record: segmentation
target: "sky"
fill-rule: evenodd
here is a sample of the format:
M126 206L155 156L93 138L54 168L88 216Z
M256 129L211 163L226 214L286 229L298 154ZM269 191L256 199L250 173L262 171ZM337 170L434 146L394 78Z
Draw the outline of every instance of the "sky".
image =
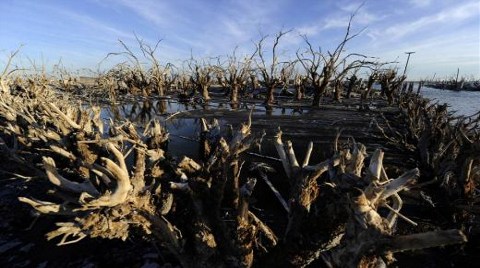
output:
M179 66L187 58L209 58L230 55L237 46L237 54L244 55L254 52L255 44L263 35L268 35L265 45L267 50L273 43L272 37L281 30L291 31L280 40L279 53L285 59L295 59L295 52L307 48L302 35L306 35L311 44L325 53L333 50L343 40L350 15L358 9L352 23L352 33L359 35L347 43L344 53L358 53L378 58L382 62L397 62L392 65L402 72L407 59L405 52L414 51L410 58L407 73L409 79L448 78L454 76L459 68L461 77L480 79L480 0L316 0L170 0L1 0L0 5L0 71L5 65L8 55L22 45L21 52L15 62L18 66L45 66L49 68L59 64L69 71L102 70L125 60L122 56L111 57L102 62L108 53L123 51L119 39L138 53L135 35L152 46L160 39L157 56L163 64L170 62Z

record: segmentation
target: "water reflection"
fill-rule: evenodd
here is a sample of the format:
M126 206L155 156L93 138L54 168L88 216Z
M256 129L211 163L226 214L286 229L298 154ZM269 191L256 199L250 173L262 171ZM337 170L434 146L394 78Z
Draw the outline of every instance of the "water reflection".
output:
M165 114L167 111L167 101L164 99L160 99L162 100L158 100L156 104L157 110L160 114Z
M273 113L273 107L268 105L266 106L265 107L266 115L267 115L271 116Z
M200 133L200 123L199 119L193 118L186 118L175 116L178 112L198 110L201 114L202 110L212 115L212 110L221 109L228 109L234 111L251 111L253 108L253 114L259 116L297 116L302 114L309 108L301 107L295 107L291 108L285 107L264 106L249 102L230 103L223 101L211 102L207 105L193 102L180 102L174 99L139 99L134 101L114 104L102 108L101 115L104 120L111 119L118 122L127 120L136 123L140 128L153 119L158 119L170 134L169 150L172 155L186 155L195 158L198 150L198 142L196 142ZM221 125L230 123L218 117ZM104 127L108 130L108 125Z
M232 110L237 110L239 108L240 104L237 102L235 103L230 103L230 106Z
M480 106L478 105L480 98L480 92L476 91L460 91L444 90L426 87L423 87L420 92L423 96L432 100L437 101L441 104L446 102L450 107L447 109L450 111L456 111L456 115L464 115L469 116L474 114L480 111Z
M172 119L165 122L165 127L170 134L170 139L168 151L173 155L185 155L191 157L196 158L198 153L199 147L199 143L195 140L197 140L200 132L200 119L182 118L178 119Z

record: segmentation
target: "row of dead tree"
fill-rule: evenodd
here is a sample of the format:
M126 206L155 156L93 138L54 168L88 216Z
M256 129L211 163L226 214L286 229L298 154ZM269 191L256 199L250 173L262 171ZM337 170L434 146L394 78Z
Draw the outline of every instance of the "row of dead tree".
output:
M390 102L394 91L398 91L405 77L400 75L393 69L381 69L390 62L380 62L375 58L355 53L345 54L347 43L360 34L351 32L352 14L342 40L333 51L323 52L321 48L316 49L306 36L302 36L307 48L296 51L296 60L286 60L279 53L279 48L282 38L292 34L292 31L280 31L270 40L265 34L256 42L254 52L248 55L238 56L235 49L229 56L208 60L197 60L192 57L180 66L176 66L170 63L164 63L157 57L160 41L153 46L136 37L138 48L132 48L120 40L123 51L115 53L109 53L106 58L122 56L128 60L118 64L106 72L96 74L94 83L82 81L70 75L63 69L59 68L59 74L54 79L44 74L44 83L53 85L59 89L84 95L108 98L113 101L128 94L150 96L162 96L176 94L188 99L200 94L203 101L209 102L211 88L220 88L222 93L229 96L230 102L236 104L243 98L252 97L263 98L268 105L274 104L276 91L289 95L293 95L298 101L306 97L311 98L312 106L320 106L324 95L330 95L338 101L344 96L349 99L352 92L357 92L365 100L372 94L374 83L379 83L382 89L381 93L387 96ZM19 51L11 53L0 79L1 90L5 92L9 86L28 86L28 79L21 83L12 74L19 69L10 67L13 58ZM365 81L356 77L363 69L367 74ZM294 92L289 92L292 87Z
M213 87L221 89L224 94L229 96L231 103L238 103L242 97L261 97L265 99L265 103L270 105L275 103L275 92L281 90L281 94L292 95L298 100L308 97L312 97L312 106L320 106L321 100L326 94L331 95L338 101L344 94L348 99L353 91L361 94L362 98L367 99L372 93L374 83L378 82L382 88L382 94L390 96L392 92L400 87L406 77L398 75L394 69L381 69L390 62L380 62L370 57L356 53L344 54L346 44L360 33L351 34L351 19L342 40L333 52L323 53L321 48L315 49L306 36L302 36L308 48L296 51L296 60L280 60L278 49L282 38L291 33L291 31L280 31L274 37L270 46L270 54L266 51L268 36L262 36L259 41L255 43L255 49L252 54L239 57L235 51L225 58L221 57L216 58L216 63L211 60L197 60L192 57L184 63L182 67L177 67L169 63L162 65L155 55L158 45L151 47L142 40L137 38L140 50L145 58L150 62L151 67L145 70L138 56L124 43L120 41L125 52L111 53L106 57L113 55L125 55L130 62L120 64L106 73L99 76L97 89L107 89L111 98L129 93L136 94L163 96L172 92L179 93L186 97L193 97L199 92L204 101L208 102L210 98L209 90ZM362 70L366 70L369 74L366 80L358 79L357 74ZM293 87L294 93L290 91Z
M466 242L466 237L460 229L443 230L396 235L397 220L417 224L402 213L402 192L439 167L435 156L423 157L421 169L407 170L397 177L391 179L383 163L384 153L378 148L367 160L366 147L352 140L345 143L334 141L334 154L320 163L309 163L314 148L311 142L302 161L298 160L291 142L282 139L282 131L278 131L274 144L283 167L278 173L289 186L288 196L283 196L276 190L267 166L261 163L249 163L244 154L258 139L250 129L250 120L231 133L226 132L216 123L203 120L200 138L201 155L196 160L185 157L172 157L167 151L168 134L157 120L152 120L142 127L127 122L102 120L99 107L86 107L51 89L38 83L29 87L11 88L0 95L0 110L1 150L8 160L31 171L35 183L51 185L51 192L32 192L30 196L21 196L18 200L29 205L41 216L58 217L57 228L46 234L48 240L56 240L59 246L75 243L89 236L123 240L133 237L157 241L165 252L168 261L187 267L213 267L290 266L303 267L317 261L333 267L344 266L378 267L394 262L393 253ZM420 99L416 102L400 101L409 123L409 136L423 140L419 135L431 135L430 140L448 130L429 128L429 124L441 124L441 107L428 106ZM288 224L276 233L258 212L249 207L258 182L266 183L282 205ZM478 159L472 158L466 181L475 181L478 175ZM458 140L474 139L478 147L478 136L471 136L467 128ZM424 153L422 142L414 147ZM472 155L462 147L459 154ZM432 140L429 146L441 146ZM459 148L446 144L442 148ZM460 178L454 178L449 181L462 182ZM246 173L246 168L257 173ZM446 189L457 189L447 185Z

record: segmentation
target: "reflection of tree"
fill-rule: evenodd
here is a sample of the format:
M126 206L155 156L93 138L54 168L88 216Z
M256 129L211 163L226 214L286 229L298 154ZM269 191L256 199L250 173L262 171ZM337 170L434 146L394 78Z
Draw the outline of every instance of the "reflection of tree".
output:
M239 108L239 103L237 102L232 102L230 103L231 109L236 110Z
M301 107L295 107L297 108L293 108L291 114L294 115L297 113L301 115L302 113L303 115L303 108Z
M144 100L141 107L140 106L140 111L138 115L136 116L134 121L136 121L138 120L143 123L144 122L151 119L152 117L153 108L152 101L148 98Z
M142 102L135 102L123 104L118 106L113 104L109 109L110 113L115 120L120 120L122 121L126 119L133 122L139 122L143 123L153 118L153 114L157 111L156 110L152 103L152 100L146 99Z
M156 102L156 106L157 112L161 114L165 114L167 110L167 101L165 99L161 99Z
M175 132L181 129L189 128L189 129L188 133L192 134L197 133L197 131L199 127L199 119L192 119L179 118L175 119L172 119L167 121L169 131L175 134Z
M266 112L266 116L267 115L271 116L273 112L273 107L269 105L265 105Z
M115 102L111 102L111 104L107 110L108 117L113 118L115 122L116 121L122 120L120 119L124 117L122 115L123 113L123 106L122 109L122 113L120 110L119 106L116 105Z
M196 109L196 108L195 104L191 103L184 102L180 104L184 107L183 110L186 111L190 110L190 105L191 107L191 109Z

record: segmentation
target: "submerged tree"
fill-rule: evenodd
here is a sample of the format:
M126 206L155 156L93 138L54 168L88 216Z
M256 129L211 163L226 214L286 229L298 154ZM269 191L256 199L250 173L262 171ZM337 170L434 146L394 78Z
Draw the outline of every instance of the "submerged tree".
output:
M153 47L135 35L139 51L136 52L120 39L119 41L124 50L120 52L113 52L108 54L104 60L112 56L125 56L128 61L118 64L111 70L104 75L100 77L99 81L104 85L108 86L114 95L114 91L119 91L122 93L131 93L135 94L140 93L148 95L154 92L160 96L164 96L166 90L168 90L177 78L177 74L175 74L173 66L171 63L162 64L157 55L157 51L162 40L157 41Z
M280 71L280 79L282 83L282 90L281 95L286 95L291 94L287 91L290 85L290 80L294 78L295 68L296 61L292 62L287 62L283 63L283 65Z
M330 266L365 267L381 267L394 261L393 253L466 242L466 238L460 230L451 230L414 233L414 229L395 231L399 219L417 225L400 211L403 205L401 193L422 178L419 169L412 169L397 177L384 162L383 150L375 150L368 158L366 147L352 139L344 143L335 138L332 154L317 164L310 164L310 158L321 159L310 141L302 163L297 157L292 142L285 140L280 129L272 142L283 168L275 176L284 178L289 191L285 193L278 192L263 171L274 171L264 163L251 163L249 173L241 170L250 161L244 154L258 140L251 131L252 119L234 131L223 131L217 121L201 120L200 160L173 157L165 150L169 135L158 120L143 120L145 125L135 125L129 117L112 118L109 124L103 121L100 107L90 107L65 99L48 85L42 91L34 79L31 84L17 95L0 91L0 149L5 158L36 173L35 183L47 183L52 190L44 193L45 187L27 187L34 191L18 198L42 215L57 216L55 229L46 234L48 239L58 239L58 245L72 244L88 237L138 239L159 242L163 261L189 267L251 267L290 266L301 267L320 262ZM480 120L460 119L453 127L444 106L427 106L423 99L404 99L398 103L405 111L406 128L399 132L389 127L392 132L387 139L411 142L412 149L418 147L422 163L435 177L443 178L447 191L461 190L462 197L474 202L476 183L480 175L480 162L469 155L478 151L478 133L473 134ZM274 192L284 210L284 219L270 222L262 218L271 211L260 214L249 205L258 177ZM344 64L334 76L337 84L348 71L350 65ZM456 162L464 165L460 173L450 167ZM146 101L140 115L152 105ZM448 145L439 141L452 140Z

